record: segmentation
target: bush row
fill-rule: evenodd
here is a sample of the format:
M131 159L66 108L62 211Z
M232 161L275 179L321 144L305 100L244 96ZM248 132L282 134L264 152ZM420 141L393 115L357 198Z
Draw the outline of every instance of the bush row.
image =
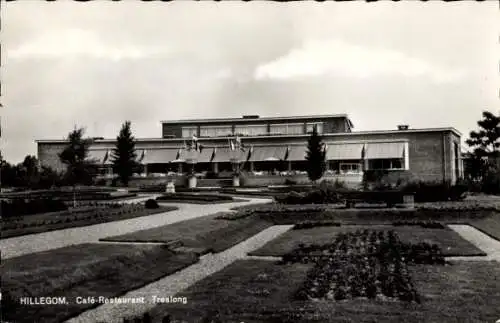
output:
M6 218L43 213L63 211L67 210L68 208L65 203L59 200L47 199L38 199L30 200L18 199L14 199L9 201L1 201L1 216Z
M328 221L324 220L326 221L306 221L300 222L294 225L293 230L310 229L310 228L326 226L334 226L338 227L342 225L338 222L332 221Z
M165 194L157 198L158 201L181 200L191 201L212 202L216 202L233 201L232 197L227 196L215 195L209 195L182 193L175 193L171 194Z
M392 223L395 226L419 226L423 228L446 229L445 228L445 227L442 223L434 221L397 221Z

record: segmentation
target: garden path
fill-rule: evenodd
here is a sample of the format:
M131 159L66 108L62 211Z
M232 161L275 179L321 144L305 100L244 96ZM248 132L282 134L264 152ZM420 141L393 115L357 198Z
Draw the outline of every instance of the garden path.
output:
M449 227L455 231L463 238L467 240L483 251L488 255L484 257L452 257L446 259L450 260L495 260L500 262L500 241L492 238L484 233L473 227L469 225L460 225L449 225Z
M145 297L145 303L135 304L132 306L125 304L103 304L96 308L85 312L74 318L67 321L67 323L92 322L122 323L124 318L128 318L136 316L140 316L157 305L152 300L153 296L168 298L170 296L174 296L197 282L229 265L239 259L245 259L247 253L257 249L261 247L269 241L284 233L293 227L293 225L276 225L266 229L244 241L220 253L214 254L208 254L201 257L199 262L188 267L180 271L141 288L127 293L121 298L128 298Z
M271 201L267 199L251 199L250 201L218 204L211 204L205 205L174 203L169 203L168 205L178 206L178 210L118 221L104 223L81 227L72 228L16 237L0 240L0 247L2 259L7 259L27 254L49 250L77 244L88 243L97 243L102 238L120 235L170 224L181 221L212 214L219 212L227 212L233 207L266 202ZM136 199L121 201L124 203L130 203L141 202L150 198L154 198L154 195L144 195Z

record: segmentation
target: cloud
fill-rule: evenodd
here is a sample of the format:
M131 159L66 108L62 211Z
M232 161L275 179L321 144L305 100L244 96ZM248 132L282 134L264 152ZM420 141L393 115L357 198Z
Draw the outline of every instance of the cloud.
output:
M301 48L292 49L289 53L275 60L259 66L255 69L254 77L258 80L267 79L288 79L307 76L319 76L331 74L357 78L367 78L384 75L391 75L409 77L429 76L435 82L442 83L458 81L464 77L465 72L461 70L453 70L440 67L420 59L406 55L397 51L380 48L368 48L336 40L322 41L315 40L306 42Z
M82 55L94 58L115 60L126 59L138 59L168 53L168 49L164 47L140 47L127 44L114 44L106 43L100 38L98 34L85 30L72 28L74 29L62 29L55 31L50 31L42 34L38 37L22 44L18 47L13 49L7 49L7 57L20 59L25 58L68 58Z

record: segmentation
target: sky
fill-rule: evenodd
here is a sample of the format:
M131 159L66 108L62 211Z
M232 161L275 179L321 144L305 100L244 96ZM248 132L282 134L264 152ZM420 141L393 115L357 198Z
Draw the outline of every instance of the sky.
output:
M10 162L19 162L28 154L36 154L35 139L63 139L76 126L86 128L86 135L115 138L124 120L130 120L135 138L157 138L161 136L161 120L213 117L240 117L246 113L264 116L286 116L316 114L348 114L355 126L354 131L396 129L398 124L409 124L411 128L454 127L462 133L465 140L484 110L499 113L500 60L498 5L496 1L422 2L417 1L376 3L356 2L299 2L283 3L256 1L252 2L155 2L125 1L62 2L15 1L2 4L0 37L2 45L1 99L2 133L0 145L4 159Z

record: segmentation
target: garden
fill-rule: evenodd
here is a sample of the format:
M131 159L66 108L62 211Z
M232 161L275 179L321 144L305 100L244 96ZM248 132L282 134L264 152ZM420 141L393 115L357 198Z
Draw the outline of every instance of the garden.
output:
M153 199L145 204L135 203L126 204L113 202L103 202L89 201L79 202L77 208L68 207L65 203L59 200L42 199L24 200L17 199L9 201L2 201L2 216L1 220L2 230L2 239L31 234L91 225L140 217L149 215L177 210L179 208L172 206L159 206Z
M9 259L2 261L2 287L3 291L2 308L2 319L6 321L19 322L62 322L100 304L96 303L77 304L76 297L116 297L124 294L130 290L136 289L182 269L198 261L198 257L194 253L176 252L164 246L127 245L111 244L81 244L48 251L31 254ZM18 302L20 297L66 297L67 304L44 306L23 305Z

